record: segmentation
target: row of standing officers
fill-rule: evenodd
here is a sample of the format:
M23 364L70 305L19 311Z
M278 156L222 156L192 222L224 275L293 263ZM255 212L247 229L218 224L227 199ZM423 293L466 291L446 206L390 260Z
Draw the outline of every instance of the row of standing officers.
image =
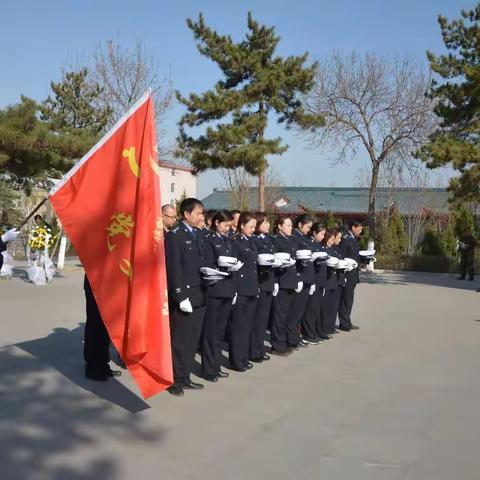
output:
M358 267L348 271L331 268L323 260L309 261L295 260L297 251L325 252L331 257L352 259L360 263L358 239L363 229L361 222L352 221L346 234L336 230L328 230L305 213L293 219L285 215L275 220L274 233L270 234L270 224L267 214L221 210L211 214L206 226L202 202L190 197L180 204L181 218L177 227L167 231L175 222L175 208L168 206L163 207L170 314L174 383L168 390L172 395L182 396L185 389L202 389L204 384L192 382L191 374L197 351L201 351L203 379L213 383L229 374L221 369L222 343L228 341L229 361L231 370L246 372L255 364L269 360L264 343L266 332L270 331L271 354L287 356L298 350L330 339L335 332L359 329L350 321L355 288L359 280ZM277 267L258 264L259 254L279 253L289 255L292 260L287 266ZM206 282L201 273L202 266L226 271L222 279L214 282ZM236 272L219 265L219 257L235 257L242 266ZM336 326L337 316L339 321L338 330Z

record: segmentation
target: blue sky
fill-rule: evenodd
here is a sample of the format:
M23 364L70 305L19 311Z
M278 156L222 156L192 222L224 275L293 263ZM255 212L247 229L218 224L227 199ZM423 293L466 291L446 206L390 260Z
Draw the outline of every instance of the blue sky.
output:
M275 26L281 38L279 53L287 55L309 52L311 60L327 55L334 49L348 53L353 50L391 56L406 54L424 60L426 48L438 53L444 50L437 21L438 13L457 19L462 8L472 8L476 2L459 0L298 0L294 1L270 0L221 1L217 0L196 1L126 0L44 0L17 0L12 2L3 2L0 23L0 64L2 68L0 107L17 102L22 93L40 101L48 94L49 82L60 78L61 70L91 55L99 43L113 38L126 48L139 38L159 59L161 74L171 79L175 88L186 94L210 88L220 78L216 66L198 53L190 30L186 27L185 19L203 12L207 23L222 33L229 33L236 39L241 39L246 29L246 15L250 9L258 21ZM355 186L363 158L352 159L348 165L330 167L329 155L321 155L291 133L275 127L270 130L273 135L281 135L290 148L283 156L273 158L271 162L276 173L282 177L285 184L312 186ZM206 196L214 186L223 186L216 172L201 174L199 181L199 197ZM176 133L176 123L182 111L176 104L167 115L164 126L167 140L174 140ZM438 181L442 180L444 173L438 175Z

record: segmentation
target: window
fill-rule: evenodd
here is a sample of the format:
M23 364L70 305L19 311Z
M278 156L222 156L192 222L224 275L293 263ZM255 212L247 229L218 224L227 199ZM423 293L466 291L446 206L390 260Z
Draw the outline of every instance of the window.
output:
M175 183L171 183L171 193L174 193L175 191Z
M176 170L174 169L171 170L171 175L174 176L176 175Z

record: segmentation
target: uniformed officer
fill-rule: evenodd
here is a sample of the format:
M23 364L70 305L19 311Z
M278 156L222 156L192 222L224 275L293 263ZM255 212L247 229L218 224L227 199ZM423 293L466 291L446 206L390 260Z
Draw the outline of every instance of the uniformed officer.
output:
M313 262L309 260L297 260L297 270L300 274L300 277L303 284L301 290L295 293L292 303L292 312L298 329L303 333L307 332L304 338L300 338L299 342L299 346L306 346L309 344L318 344L319 342L313 330L311 329L312 325L304 326L304 315L309 295L313 295L315 288L315 272ZM311 250L312 238L308 235L313 224L313 218L306 214L301 214L295 218L295 227L292 237L298 250Z
M315 279L315 289L312 295L309 295L304 316L303 329L304 338L312 340L326 340L330 338L323 322L322 307L324 298L327 275L327 268L325 258L318 258L314 261ZM325 252L325 248L321 242L325 235L326 230L325 226L317 222L313 224L310 232L310 236L312 240L310 247L313 252Z
M342 291L339 307L339 317L340 329L346 331L357 330L360 328L351 322L351 313L354 301L354 294L356 286L359 282L359 267L345 273L345 285ZM352 220L348 222L349 231L343 235L340 245L340 249L341 253L344 258L350 258L356 261L360 265L361 259L359 252L359 244L358 240L363 230L363 224L357 220Z
M230 323L229 338L229 353L230 367L235 371L244 372L254 366L249 360L250 337L259 291L257 265L257 249L252 239L256 225L256 218L251 212L242 212L238 221L237 232L233 238L234 247L236 256L243 264L242 268L236 273L236 295Z
M86 303L86 319L84 335L84 348L85 374L86 378L96 381L106 381L108 377L121 376L121 371L111 369L109 365L110 357L109 350L110 342L110 338L100 313L96 300L87 277L85 274L84 281L84 288Z
M460 261L460 271L461 275L458 280L465 280L468 271L470 281L474 281L474 263L475 249L477 245L476 239L474 237L470 232L466 232L459 243Z
M185 389L201 389L204 385L192 382L190 376L202 329L205 311L205 291L200 272L200 268L205 265L203 247L203 238L198 227L204 222L203 204L195 198L186 198L180 205L181 220L179 226L168 234L166 240L166 258L169 294L171 308L170 315L174 383L169 389L170 393L177 396L183 395Z
M272 350L272 354L285 356L291 353L297 346L300 340L299 330L294 316L292 316L292 304L295 291L300 291L302 287L300 275L296 268L296 263L294 260L289 264L275 269L277 282L279 286L278 294L274 297L272 309L271 340ZM286 255L294 259L297 248L292 238L293 223L290 217L278 217L275 223L275 233L272 237L272 242L277 253Z
M232 225L229 231L229 236L231 237L237 233L239 219L241 214L240 210L238 210L234 209L236 210L231 210L230 214L231 213L233 217Z
M254 317L250 340L250 360L253 362L261 362L269 360L270 358L265 349L264 340L270 317L273 296L277 294L279 286L275 281L274 269L273 266L266 266L258 265L258 277L260 290ZM264 254L273 254L275 251L270 235L270 223L266 214L262 212L255 214L256 220L256 228L253 240L255 244L259 255Z
M236 292L235 280L232 273L230 276L207 286L206 310L201 342L202 360L202 377L209 381L216 382L220 378L228 377L228 373L221 370L220 363L222 352L222 342L224 338L232 307L232 301ZM231 239L227 236L233 217L228 210L220 210L212 216L210 228L210 235L206 237L205 246L206 264L211 267L222 270L228 270L223 267L219 267L219 256L234 257L234 250Z
M7 248L7 243L16 239L18 236L20 232L16 229L14 228L9 230L2 235L0 237L0 270L2 267L4 258L2 254L2 252L6 250Z
M324 299L322 307L322 311L324 331L328 334L337 333L336 326L336 321L340 298L341 288L338 283L338 277L336 269L327 262L327 270ZM322 244L330 257L338 259L338 251L334 249L335 238L339 232L336 230L327 230L322 241Z
M162 205L162 217L164 232L165 236L169 231L173 229L177 221L177 214L176 210L173 206L169 204Z

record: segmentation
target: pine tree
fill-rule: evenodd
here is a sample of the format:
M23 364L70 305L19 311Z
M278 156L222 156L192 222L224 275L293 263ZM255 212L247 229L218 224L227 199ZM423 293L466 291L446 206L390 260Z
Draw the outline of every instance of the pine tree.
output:
M332 212L330 210L326 212L326 215L324 220L323 223L327 229L331 229L336 228L338 227L338 223Z
M435 112L441 121L440 126L431 138L429 143L419 151L419 155L431 169L449 164L462 174L452 179L449 188L455 199L475 201L480 199L480 43L480 3L473 10L460 12L463 18L449 22L444 16L439 16L439 22L445 45L449 53L445 55L436 56L432 53L427 53L432 69L443 80L442 84L435 80L432 83L430 94L437 101Z
M463 204L457 204L453 211L452 217L453 217L454 232L457 238L460 239L466 235L475 235L476 228L475 227L475 219L474 215L472 211L467 205Z
M219 65L224 78L216 83L214 88L199 95L192 93L187 99L177 92L177 99L186 106L188 111L180 120L179 148L177 154L187 158L197 171L213 168L236 168L240 166L259 178L259 210L265 210L265 173L267 166L267 155L278 155L284 153L288 147L282 144L281 138L266 139L265 133L271 114L275 114L277 122L289 127L296 124L313 130L324 123L319 115L308 114L304 109L299 97L309 91L313 86L316 64L306 67L307 53L300 56L279 57L274 54L281 37L275 36L275 28L257 24L249 12L248 17L248 33L243 41L235 43L229 35L220 35L205 24L203 14L199 15L198 21L187 19L187 25L193 32L200 53ZM205 133L195 138L186 132L185 127L197 127L208 123Z

